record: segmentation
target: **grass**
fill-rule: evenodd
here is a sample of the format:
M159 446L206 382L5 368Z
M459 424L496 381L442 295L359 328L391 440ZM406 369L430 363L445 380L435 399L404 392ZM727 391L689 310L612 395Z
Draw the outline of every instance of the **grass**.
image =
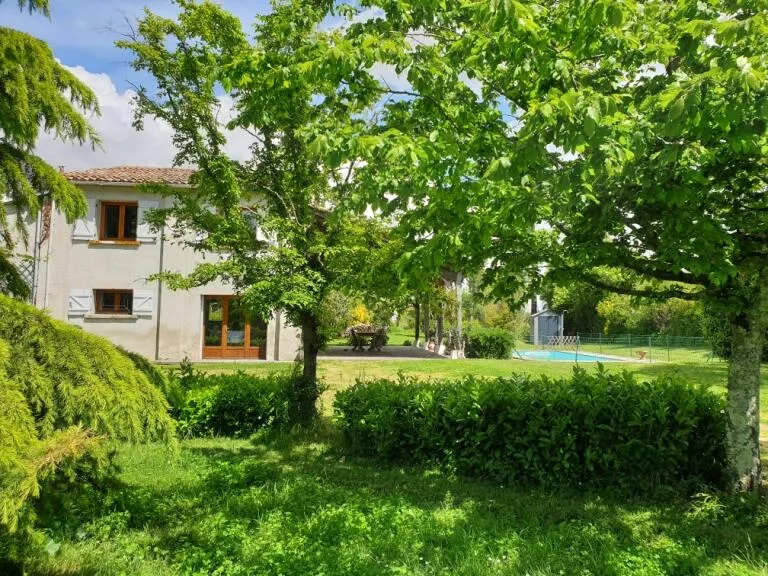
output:
M157 445L121 446L116 460L121 470L118 486L109 488L100 505L73 506L65 524L50 524L48 534L58 553L43 557L27 570L31 576L92 576L120 574L143 576L280 574L291 575L512 575L545 576L768 575L768 503L749 498L702 495L687 499L668 494L645 500L607 493L564 492L495 485L457 478L444 471L419 468L388 468L344 457L333 429L326 418L318 429L304 435L247 440L215 439L182 441L177 454ZM569 374L573 366L560 363L485 360L359 361L321 360L320 372L330 386L323 398L324 413L329 414L334 393L360 377L396 376L398 372L435 378L466 375L501 376L515 371L556 376ZM725 363L702 364L636 364L606 365L609 370L628 369L644 379L671 372L722 391L726 376ZM292 369L289 364L206 364L197 367L216 372L238 368L255 373ZM763 399L767 398L768 376L763 378Z
M567 574L609 576L694 575L768 575L768 508L757 501L700 496L688 501L660 498L656 501L639 501L602 494L522 489L461 480L436 470L384 468L345 459L336 449L332 432L326 429L309 435L251 442L222 439L184 441L176 457L160 446L122 446L118 459L121 485L109 491L102 509L81 512L78 528L50 530L51 539L61 545L57 555L43 558L28 571L37 576L88 576L126 574L138 576L279 574L292 575L521 575L538 576Z
M619 356L630 359L638 360L641 352L645 354L644 361L683 363L703 363L714 361L710 359L712 353L711 349L700 347L676 347L666 348L662 346L650 346L647 342L643 345L640 341L631 346L626 343L594 343L582 344L578 347L580 351Z

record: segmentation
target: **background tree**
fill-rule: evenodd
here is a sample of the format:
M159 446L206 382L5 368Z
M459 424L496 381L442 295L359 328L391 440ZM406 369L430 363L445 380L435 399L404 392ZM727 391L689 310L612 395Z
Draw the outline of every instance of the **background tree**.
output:
M222 278L233 285L253 313L263 316L280 309L302 332L303 368L298 405L307 421L314 413L317 387L317 355L324 343L320 324L324 301L333 289L342 290L378 251L385 236L375 220L356 215L345 202L355 165L333 170L322 160L328 149L324 134L364 123L362 116L375 96L376 83L350 59L340 31L322 31L319 26L329 6L297 1L274 2L272 13L257 20L253 45L245 38L239 19L212 3L180 0L178 20L163 18L147 11L131 38L118 44L134 53L134 69L148 71L157 82L157 90L139 89L136 101L137 127L147 115L163 120L173 128L178 164L191 164L199 168L193 180L194 190L176 194L174 208L155 213L154 224L171 223L174 238L212 256L188 276L167 275L171 288L187 288ZM219 114L224 92L234 103L229 129L243 129L253 136L250 161L237 162L228 157L224 148L226 138Z
M81 113L99 111L94 93L57 61L47 44L25 33L0 26L0 291L23 297L29 296L29 287L19 273L14 263L17 247L28 243L27 220L36 218L42 202L51 201L70 221L85 214L86 204L82 192L55 169L34 154L34 146L42 130L66 141L99 143L96 134ZM18 0L19 7L49 15L49 0Z
M573 1L524 4L513 1L425 3L411 9L394 0L372 0L386 15L349 31L363 39L372 34L381 39L420 37L390 63L406 71L411 88L400 91L403 99L387 104L384 125L367 140L368 187L383 206L410 207L404 224L431 238L420 260L430 262L444 258L488 259L486 281L507 295L523 285L582 280L605 290L639 296L704 300L728 313L732 338L728 383L728 447L734 488L753 489L759 485L759 394L760 360L768 298L768 202L766 192L768 26L765 2L587 2ZM622 269L646 280L643 288L605 282L593 272L602 265ZM546 274L539 269L540 261L549 264Z

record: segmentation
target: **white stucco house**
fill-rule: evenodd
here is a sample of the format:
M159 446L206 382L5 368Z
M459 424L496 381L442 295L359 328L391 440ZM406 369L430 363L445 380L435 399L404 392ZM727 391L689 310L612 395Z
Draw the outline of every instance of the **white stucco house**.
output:
M301 331L287 323L278 310L266 321L250 317L240 305L231 286L219 282L188 291L171 291L159 281L148 278L162 271L191 272L203 255L167 239L165 234L153 233L143 220L146 210L162 207L173 199L140 192L138 185L145 183L162 183L179 188L188 188L192 170L175 168L118 167L65 172L66 177L82 189L88 202L87 216L71 225L53 206L43 209L38 221L30 225L28 277L33 289L33 304L50 312L53 317L74 324L155 361L178 361L186 357L194 361L216 359L294 360L299 352Z

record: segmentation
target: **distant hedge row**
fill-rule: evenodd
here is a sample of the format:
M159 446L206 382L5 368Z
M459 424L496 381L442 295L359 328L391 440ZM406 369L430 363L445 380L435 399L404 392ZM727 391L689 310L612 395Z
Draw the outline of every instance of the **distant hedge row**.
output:
M462 475L481 477L504 483L532 483L548 485L574 485L578 483L631 487L634 492L691 480L721 487L725 477L725 420L723 399L711 392L664 377L651 382L636 382L630 373L608 373L600 368L592 374L577 368L570 379L533 378L523 374L495 380L467 378L460 381L427 383L401 377L399 381L381 380L362 382L336 394L335 415L349 451L391 462L435 462L452 467Z

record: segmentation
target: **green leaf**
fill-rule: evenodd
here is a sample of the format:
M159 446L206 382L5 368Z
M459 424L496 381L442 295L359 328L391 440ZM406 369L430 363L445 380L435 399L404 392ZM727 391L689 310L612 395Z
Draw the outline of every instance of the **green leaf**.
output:
M676 120L681 117L685 108L685 102L683 98L679 97L673 103L669 110L669 119L672 121Z

